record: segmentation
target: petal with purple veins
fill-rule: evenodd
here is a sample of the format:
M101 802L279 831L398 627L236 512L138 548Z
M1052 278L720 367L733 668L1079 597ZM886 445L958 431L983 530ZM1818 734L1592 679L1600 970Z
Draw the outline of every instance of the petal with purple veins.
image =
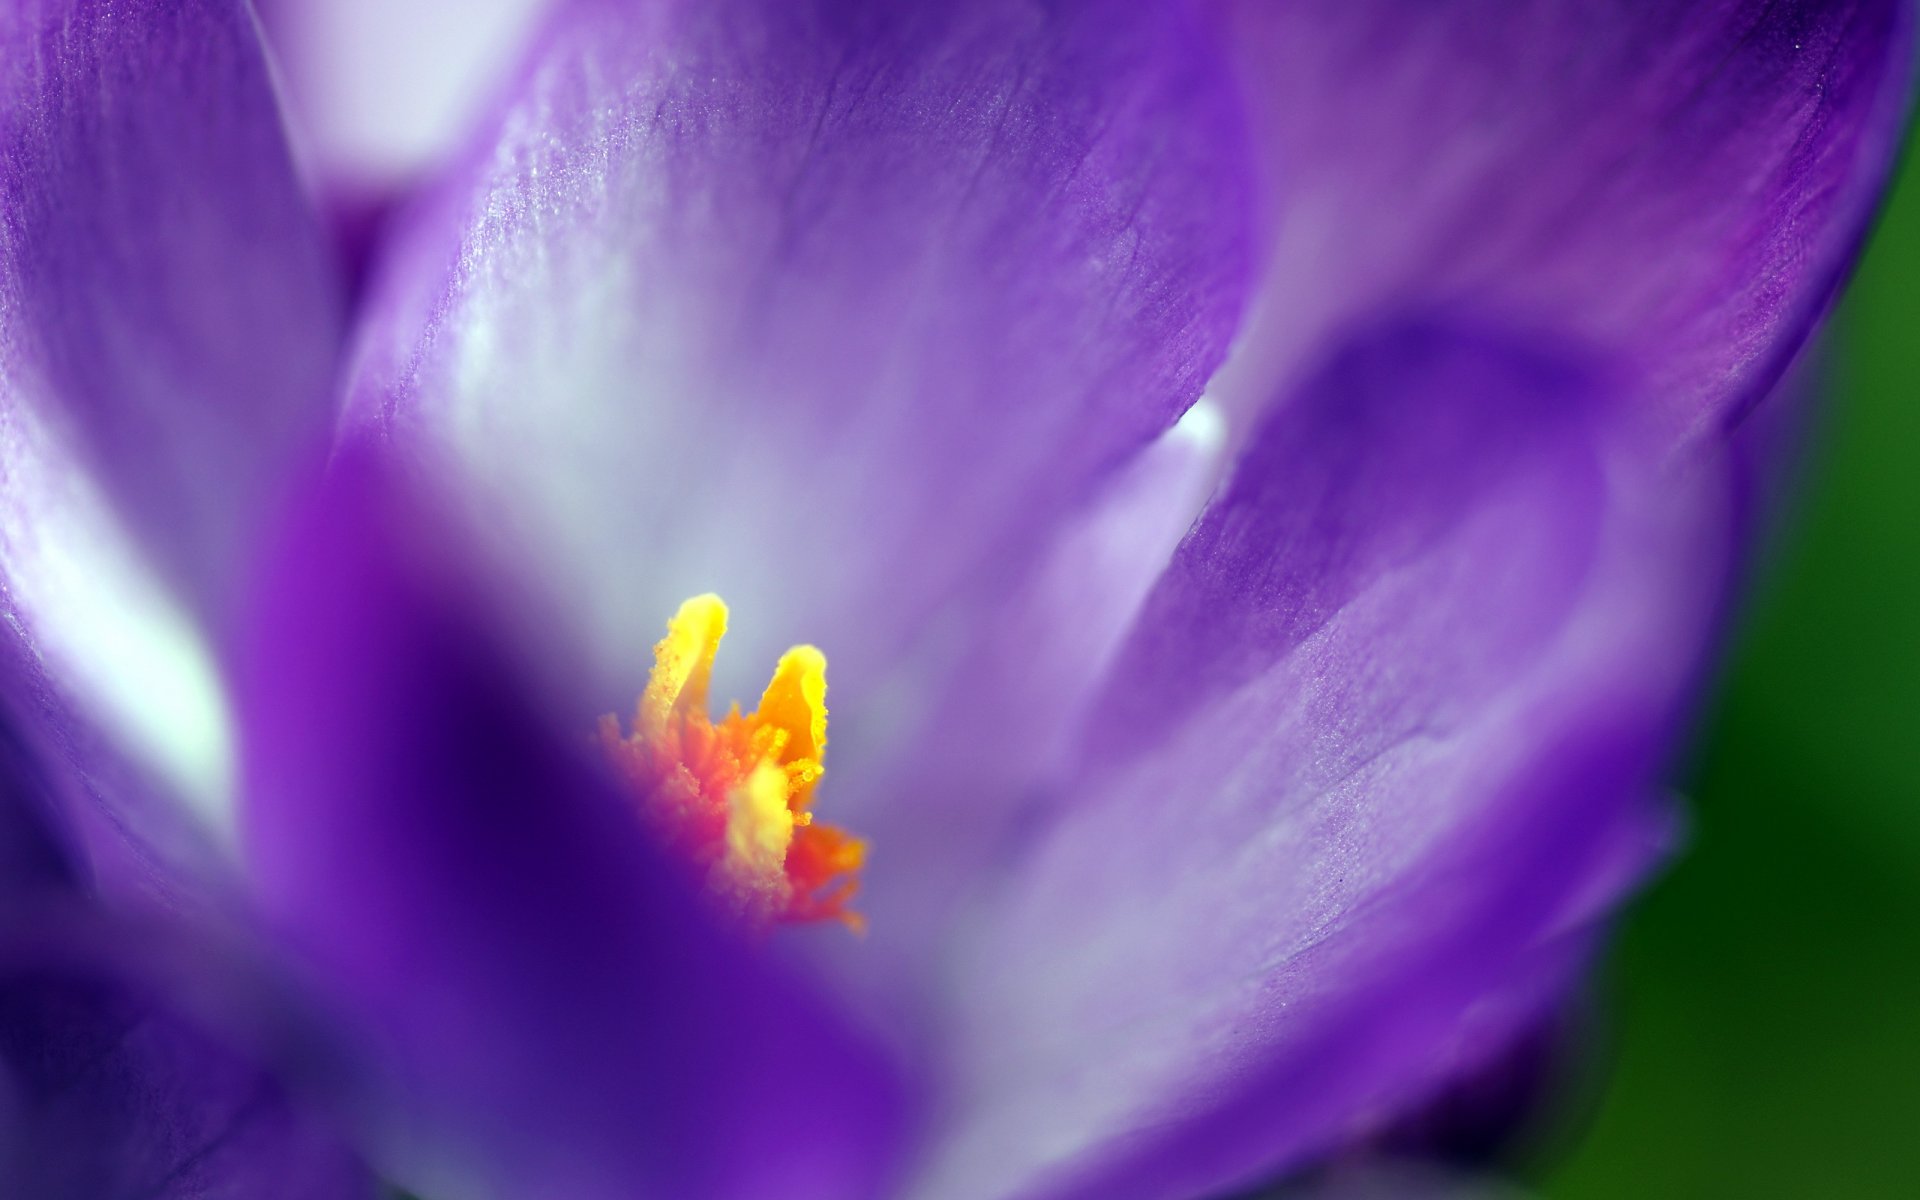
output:
M841 4L784 1L745 4L575 5L551 31L489 150L408 224L377 291L351 415L448 454L503 530L579 612L607 678L605 703L622 705L662 620L685 596L716 590L735 607L737 632L716 691L749 695L749 671L794 642L817 642L833 657L836 694L848 699L942 598L995 578L989 564L1034 542L1101 475L1166 429L1199 392L1229 338L1245 281L1246 146L1215 46L1176 4Z

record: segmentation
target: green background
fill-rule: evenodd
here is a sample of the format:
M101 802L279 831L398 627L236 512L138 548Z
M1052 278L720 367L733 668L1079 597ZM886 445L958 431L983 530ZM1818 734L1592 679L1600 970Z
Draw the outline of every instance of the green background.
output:
M1550 1200L1682 1197L1920 1197L1920 172L1911 155L1832 329L1830 379L1799 481L1756 579L1684 788L1692 815L1691 844L1681 860L1631 908L1601 986L1603 1075L1589 1086L1578 1121L1534 1172L1534 1186Z

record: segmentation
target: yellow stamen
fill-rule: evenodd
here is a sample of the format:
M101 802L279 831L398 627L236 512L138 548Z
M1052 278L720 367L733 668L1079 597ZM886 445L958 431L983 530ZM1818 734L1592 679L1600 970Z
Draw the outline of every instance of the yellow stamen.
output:
M637 706L631 732L623 734L615 717L601 719L600 743L629 788L642 815L668 843L691 860L723 903L754 925L832 919L862 929L863 919L846 907L858 886L855 873L864 861L865 844L831 826L814 823L810 809L823 768L826 740L825 657L811 645L792 648L780 660L755 712L743 715L736 705L716 724L708 713L708 689L717 648L726 630L728 609L710 593L684 602L655 649L655 666Z

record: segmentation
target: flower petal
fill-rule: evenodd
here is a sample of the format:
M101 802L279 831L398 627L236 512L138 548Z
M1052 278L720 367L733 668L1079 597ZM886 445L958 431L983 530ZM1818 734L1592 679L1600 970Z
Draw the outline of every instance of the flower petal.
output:
M717 691L740 696L786 644L817 642L832 659L836 694L847 697L939 600L982 578L983 563L1028 542L1102 474L1171 423L1195 396L1222 354L1244 285L1245 141L1211 42L1169 3L889 5L764 0L746 4L576 5L551 34L491 152L416 221L396 250L369 327L354 416L451 453L500 528L583 613L614 704L644 664L661 622L685 596L717 590L738 615Z
M286 77L302 150L326 189L340 199L363 198L409 182L454 154L472 133L481 108L506 75L549 0L259 0L258 9Z
M1623 3L1619 0L1463 0L1320 0L1283 4L1227 3L1269 176L1267 212L1275 226L1266 286L1226 388L1243 406L1264 403L1329 331L1384 304L1477 303L1568 328L1637 356L1658 385L1646 400L1673 432L1684 434L1718 426L1766 393L1822 313L1857 249L1887 179L1911 100L1915 43L1911 0L1723 0L1686 4Z
M231 752L215 647L240 566L295 459L326 432L342 322L335 279L322 234L295 179L251 17L243 0L26 0L0 11L0 299L0 586L5 598L4 705L26 740L67 757L82 793L76 817L96 855L205 863L227 829Z
M0 725L0 1195L47 1200L147 1197L156 1200L247 1200L267 1194L298 1200L375 1200L374 1179L285 1072L292 1024L265 1002L268 982L238 955L237 925L198 924L184 905L160 921L110 913L96 901L74 847L57 794L73 781L61 757L45 755L11 729Z
M268 1194L295 1200L373 1200L379 1194L372 1176L311 1107L301 1102L236 1033L207 1021L218 1003L195 998L158 962L167 931L114 923L70 894L63 899L42 895L29 905L12 896L0 935L0 1194L44 1200L97 1200L101 1197L141 1197L156 1200L247 1200ZM206 990L203 975L191 987Z
M356 452L290 534L269 580L255 634L245 716L246 835L251 864L268 913L309 963L319 987L400 1087L379 1094L407 1127L490 1173L497 1194L593 1197L863 1196L876 1190L900 1117L890 1076L859 1038L766 951L750 948L697 898L682 869L646 842L639 819L585 760L591 713L581 714L576 737L559 734L540 698L555 665L519 663L487 617L495 590L454 562L442 533L393 480Z
M70 846L65 843L70 831L62 829L51 801L51 789L37 755L6 725L0 722L0 904L6 904L16 896L70 887L80 878Z
M322 233L295 179L250 13L241 0L31 0L0 15L0 50L9 65L0 90L0 396L10 427L30 418L99 469L105 489L161 567L201 603L217 613L256 523L286 479L289 458L326 430L341 322L340 301ZM7 506L31 505L37 497L13 494Z
M116 894L161 892L178 898L177 882L191 878L198 885L226 872L225 851L231 848L232 748L225 690L205 632L151 567L85 471L59 458L44 428L17 410L3 475L10 494L0 502L0 577L4 577L7 628L0 632L0 707L23 743L50 765L64 824L105 889Z
M1088 507L1061 523L1031 568L994 603L978 604L944 623L940 637L898 662L880 702L865 708L835 704L846 736L837 736L828 791L835 819L860 832L877 851L862 868L861 906L875 917L858 945L828 944L839 977L892 989L920 974L913 966L938 947L926 934L947 920L952 906L977 890L980 873L999 857L1035 787L1070 749L1076 720L1125 637L1140 606L1218 481L1225 431L1203 401L1154 444L1113 475ZM895 1017L918 1006L895 995L885 1003Z
M1081 760L1052 810L1034 821L1007 887L974 917L949 968L953 1135L923 1179L924 1195L1033 1194L1117 1197L1212 1194L1288 1166L1363 1120L1417 1099L1438 1083L1471 1004L1515 986L1540 952L1645 860L1646 798L1709 637L1726 567L1727 506L1720 462L1647 465L1639 432L1619 419L1635 396L1574 352L1453 321L1400 323L1354 343L1256 431L1231 483L1176 552L1088 719Z
M1280 1188L1272 1194L1270 1200L1533 1200L1530 1193L1517 1189L1501 1178L1453 1171L1443 1167L1417 1162L1382 1161L1340 1165L1323 1175Z

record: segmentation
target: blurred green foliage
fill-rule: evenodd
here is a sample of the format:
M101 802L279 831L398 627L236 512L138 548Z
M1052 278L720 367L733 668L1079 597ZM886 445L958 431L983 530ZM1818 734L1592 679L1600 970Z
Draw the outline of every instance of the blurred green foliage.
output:
M1813 433L1803 477L1751 596L1690 775L1691 848L1636 905L1626 921L1603 987L1611 1062L1583 1134L1537 1186L1548 1199L1920 1197L1920 170L1912 156L1837 317L1831 383Z

